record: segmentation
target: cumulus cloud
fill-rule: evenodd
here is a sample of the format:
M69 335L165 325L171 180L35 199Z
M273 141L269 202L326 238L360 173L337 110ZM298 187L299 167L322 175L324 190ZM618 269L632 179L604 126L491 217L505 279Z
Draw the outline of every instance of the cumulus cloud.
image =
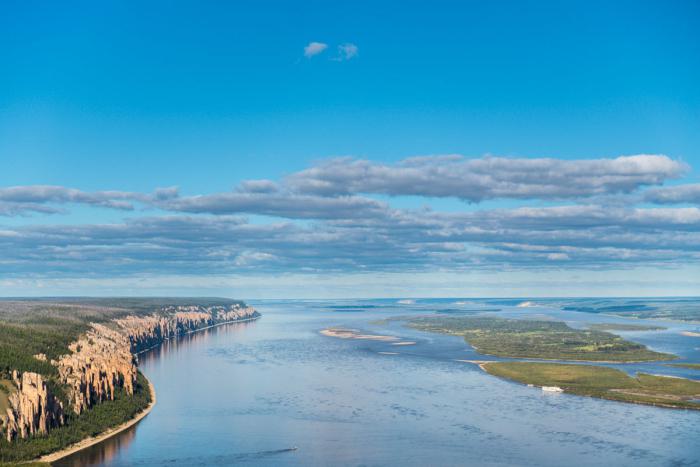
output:
M589 197L629 193L649 185L658 185L667 180L679 177L686 169L685 165L664 155L645 155L623 156L612 159L569 160L549 159L522 159L497 157L469 158L454 155L422 157L406 159L395 164L386 164L351 158L331 159L305 170L292 174L280 183L270 180L247 180L231 192L192 196L181 196L177 187L160 188L151 193L140 193L120 191L102 191L88 192L69 187L40 185L0 188L0 215L8 216L32 213L57 213L66 211L56 205L81 204L120 210L133 210L136 203L182 212L222 214L247 213L293 218L310 218L325 219L341 217L354 218L366 216L373 217L389 209L386 204L360 195L410 195L428 197L450 197L472 202L494 199L580 200ZM698 201L700 185L682 185L646 191L645 200L661 203Z
M104 207L129 210L134 208L131 204L125 201L141 198L143 195L134 193L115 191L101 191L90 193L71 188L67 188L60 186L38 185L20 186L0 188L0 201L19 204L26 203L34 204L49 203L74 203L89 204Z
M589 196L631 192L643 186L661 184L666 180L679 177L686 169L685 165L664 155L639 155L618 157L613 159L565 160L544 158L528 159L489 157L470 159L456 156L435 156L406 159L396 164L385 164L349 158L334 159L290 176L286 181L296 191L328 196L364 193L394 195L413 195L431 197L453 197L472 202L501 198L524 199L570 199Z
M0 216L13 216L26 215L31 213L52 214L60 213L65 211L60 209L43 205L40 203L9 202L0 201Z
M649 208L609 209L599 206L558 206L554 207L507 209L449 213L420 210L391 210L370 218L323 220L310 224L287 221L262 224L248 222L245 218L227 215L161 216L129 219L121 223L76 225L42 225L0 228L0 275L13 275L39 271L49 274L88 272L92 274L119 275L154 272L208 274L250 270L261 273L295 271L336 272L498 269L507 266L521 269L559 267L564 263L577 267L601 267L615 265L694 263L700 261L700 208Z
M265 179L245 181L229 192L183 196L176 187L161 188L147 194L122 191L87 191L57 186L0 187L0 215L61 213L70 204L80 204L119 210L152 207L169 214L145 217L132 214L128 220L103 224L0 225L0 278L33 274L60 275L69 273L114 276L143 273L208 274L248 271L255 273L401 271L466 271L481 269L603 268L613 266L690 264L700 262L700 207L638 207L632 204L606 202L607 197L622 193L636 193L620 197L634 201L692 202L697 185L646 188L680 176L687 167L663 155L640 155L588 160L526 159L491 157L469 159L462 156L436 156L407 159L393 165L349 158L325 161L278 181ZM511 208L435 211L429 208L398 209L372 195L450 197L473 202L497 198L546 200L548 205L526 205L521 201ZM246 214L268 216L273 219L247 221Z
M262 179L264 180L249 180L242 182L240 186L238 187L238 191L242 192L257 193L273 193L279 191L278 184L270 180Z
M30 213L41 213L46 214L65 213L65 209L57 208L53 205L72 204L79 204L128 211L134 209L134 201L148 204L157 201L164 201L178 196L178 189L174 187L157 189L151 194L120 191L102 191L88 192L68 187L49 185L29 185L0 188L0 215L9 216L22 215Z
M320 42L311 42L306 46L304 48L304 55L307 59L320 54L326 50L328 46L327 44Z
M165 210L192 213L223 214L238 214L243 213L273 216L296 219L368 218L379 216L389 208L386 204L373 199L355 196L324 197L283 192L265 191L236 191L233 192L175 198L165 202L157 203L158 207ZM266 187L255 186L253 190L259 190Z
M644 197L646 201L661 204L689 203L696 204L700 204L700 184L687 184L675 186L652 189L646 192Z

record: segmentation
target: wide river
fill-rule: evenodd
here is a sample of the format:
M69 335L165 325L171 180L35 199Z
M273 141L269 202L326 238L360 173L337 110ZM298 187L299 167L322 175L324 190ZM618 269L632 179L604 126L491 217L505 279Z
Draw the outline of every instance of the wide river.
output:
M73 456L56 465L166 466L227 465L373 465L430 466L455 465L496 466L700 466L700 411L671 410L560 394L545 394L539 389L505 381L483 373L477 366L456 359L482 359L458 337L424 333L406 328L399 322L376 322L389 316L426 314L439 310L468 313L489 310L503 316L530 315L540 318L561 318L575 326L589 322L631 322L620 318L576 312L563 312L557 307L518 308L513 306L423 300L416 303L369 299L361 302L301 301L251 302L263 315L259 321L217 327L167 342L140 357L140 366L157 390L157 405L139 425L105 442ZM670 328L666 331L626 332L624 337L644 343L656 350L676 353L688 361L700 362L700 338L680 335L682 330L697 330L697 326L655 321ZM396 346L386 342L336 339L318 334L328 326L341 326L403 337L415 345ZM699 378L698 371L675 369L658 363L631 365L629 369Z

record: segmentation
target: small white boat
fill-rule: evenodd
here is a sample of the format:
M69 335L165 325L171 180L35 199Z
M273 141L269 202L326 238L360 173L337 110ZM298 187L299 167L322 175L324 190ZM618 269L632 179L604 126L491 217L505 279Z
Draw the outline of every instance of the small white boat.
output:
M564 391L559 387L553 386L543 386L542 389L542 391L546 392L550 392L559 393Z

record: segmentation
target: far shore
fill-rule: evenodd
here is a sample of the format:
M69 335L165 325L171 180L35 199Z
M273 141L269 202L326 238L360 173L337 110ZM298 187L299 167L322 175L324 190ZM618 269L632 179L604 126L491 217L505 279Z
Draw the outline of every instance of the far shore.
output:
M82 450L100 443L111 437L128 429L136 424L150 413L156 403L156 393L153 384L144 376L148 383L151 396L151 402L146 408L130 420L122 424L107 430L95 437L88 437L68 447L50 454L43 456L35 461L42 462L51 463L67 457Z

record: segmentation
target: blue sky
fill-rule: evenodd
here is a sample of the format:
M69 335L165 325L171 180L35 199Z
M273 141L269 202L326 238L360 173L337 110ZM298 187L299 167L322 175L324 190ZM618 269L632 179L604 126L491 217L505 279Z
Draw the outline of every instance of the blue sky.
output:
M699 235L700 93L700 5L696 2L370 2L78 2L70 3L19 1L0 5L0 253L0 295L51 294L211 294L248 297L450 295L690 295L700 290L698 265ZM308 58L303 49L315 41L326 46ZM435 156L416 169L407 157ZM249 180L268 180L267 187L245 185ZM166 196L155 189L178 187ZM617 160L638 154L657 157ZM443 155L462 155L448 162Z

